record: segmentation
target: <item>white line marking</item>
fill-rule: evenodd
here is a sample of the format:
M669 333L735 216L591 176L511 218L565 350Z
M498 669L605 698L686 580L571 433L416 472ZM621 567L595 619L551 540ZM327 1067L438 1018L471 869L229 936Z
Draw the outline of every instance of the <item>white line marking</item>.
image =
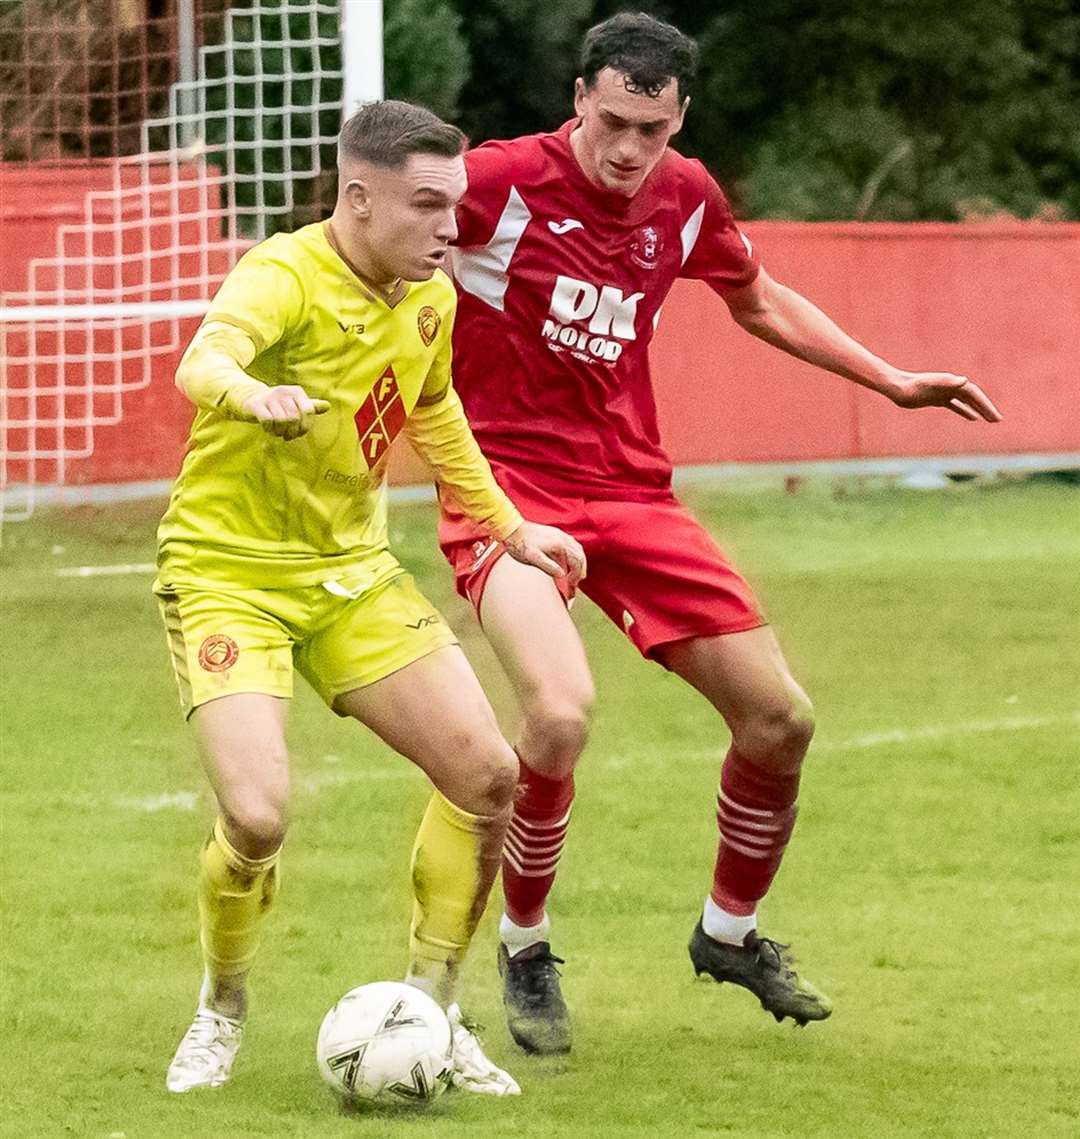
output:
M1057 727L1080 726L1080 710L1052 716L1012 717L924 726L907 729L893 729L867 733L840 740L817 739L811 744L810 753L868 750L884 746L1000 732L1017 732ZM714 748L700 748L681 753L686 759L719 759L726 750L726 744L719 744ZM601 761L608 769L624 768L640 761L642 755L630 756L624 753L607 757Z
M60 577L83 578L94 576L108 576L134 574L154 574L158 567L153 563L133 563L131 564L103 565L104 566L88 565L73 567L62 567L54 571L56 576Z
M302 792L314 794L325 788L333 788L358 783L381 782L395 782L421 777L419 773L403 761L402 768L351 771L347 770L333 770L305 776L296 780L294 786Z
M1080 726L1080 711L1054 716L1016 717L925 726L911 729L895 729L863 734L843 740L824 740L813 745L812 750L832 752L866 750L883 746L969 735L1036 730L1053 727ZM308 794L317 794L322 790L356 783L379 782L395 782L421 778L420 773L407 764L394 768L351 770L330 770L301 777L295 782L296 789ZM112 800L116 807L148 813L171 809L193 812L199 804L198 792L182 791L138 798L121 797ZM644 757L613 755L601 761L608 769L628 766ZM696 749L683 754L689 759L719 759L721 748L711 749ZM323 756L324 763L337 764L338 756Z
M1033 730L1057 726L1080 725L1080 710L1069 714L1043 717L1011 717L993 720L971 721L951 724L931 725L910 729L895 729L864 734L840 741L823 740L820 744L813 744L811 749L831 751L871 749L892 744L941 739L958 736Z
M195 810L198 804L199 797L196 792L183 791L174 793L164 793L154 796L149 796L137 798L121 797L113 800L115 806L145 813L155 813L163 810L174 809L190 812Z

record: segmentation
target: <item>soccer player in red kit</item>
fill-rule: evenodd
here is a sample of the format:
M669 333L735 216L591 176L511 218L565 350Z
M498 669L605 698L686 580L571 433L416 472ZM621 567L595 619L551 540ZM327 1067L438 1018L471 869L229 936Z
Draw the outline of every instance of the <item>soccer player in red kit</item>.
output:
M664 302L677 277L704 280L721 296L738 325L778 348L880 393L903 408L944 407L970 420L1001 418L986 394L962 375L902 372L860 346L806 299L770 278L705 167L668 148L687 110L697 46L679 30L644 14L622 13L587 32L574 96L576 117L555 132L484 144L466 154L469 188L459 207L454 270L460 298L454 341L456 383L475 435L507 494L527 516L571 532L586 549L591 572L580 588L623 630L640 652L686 680L712 703L732 732L716 798L720 843L708 896L688 947L695 971L747 987L779 1021L788 1015L800 1024L830 1016L829 999L799 975L785 946L757 933L756 910L776 874L794 825L801 766L813 732L812 712L746 582L672 494L670 462L660 445L647 351ZM504 905L499 956L510 1032L525 1049L542 1053L567 1051L572 1039L545 908L567 832L574 793L573 770L585 744L593 687L584 651L556 583L503 555L499 542L479 532L443 493L440 539L462 593L470 599L521 703L520 782L503 858Z

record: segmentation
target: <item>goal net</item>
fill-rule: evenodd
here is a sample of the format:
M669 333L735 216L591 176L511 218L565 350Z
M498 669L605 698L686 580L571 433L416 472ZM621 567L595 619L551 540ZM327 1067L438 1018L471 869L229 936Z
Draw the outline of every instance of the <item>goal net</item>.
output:
M222 277L251 242L321 217L334 196L334 143L341 119L343 88L340 4L308 0L263 0L231 5L219 0L27 0L0 8L0 246L5 250L0 285L0 514L9 519L28 516L48 489L98 480L119 432L108 433L129 412L153 418L137 401L151 385L170 385L177 359Z

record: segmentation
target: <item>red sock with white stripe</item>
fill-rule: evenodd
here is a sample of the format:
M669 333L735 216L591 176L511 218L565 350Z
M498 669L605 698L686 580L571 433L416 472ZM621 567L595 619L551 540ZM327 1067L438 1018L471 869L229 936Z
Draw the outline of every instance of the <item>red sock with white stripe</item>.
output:
M720 832L720 840L711 894L706 903L703 925L706 933L718 940L741 944L744 936L756 927L756 904L765 896L778 870L795 823L799 773L788 774L776 773L754 765L732 748L725 759L717 800L717 816Z
M552 887L568 829L574 790L573 776L555 779L539 774L520 761L519 779L512 816L504 845L502 870L506 912L500 925L500 935L511 954L547 938L548 924L545 911L546 901Z

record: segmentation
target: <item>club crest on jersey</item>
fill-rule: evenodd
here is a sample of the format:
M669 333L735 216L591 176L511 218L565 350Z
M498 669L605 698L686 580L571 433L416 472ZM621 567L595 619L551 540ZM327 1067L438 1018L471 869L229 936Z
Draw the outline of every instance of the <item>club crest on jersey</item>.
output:
M441 324L441 318L435 309L429 305L425 305L419 311L417 319L419 334L425 346L429 346L433 343Z
M392 365L387 365L375 383L369 395L361 405L354 417L358 433L360 452L369 469L374 469L404 425L407 415Z
M238 658L239 650L235 641L229 636L222 634L216 634L205 638L200 646L198 654L198 663L204 671L215 673L225 672L235 664Z
M630 258L635 264L644 269L651 270L656 268L659 258L663 251L663 240L658 230L649 224L636 229L630 242L629 251Z

